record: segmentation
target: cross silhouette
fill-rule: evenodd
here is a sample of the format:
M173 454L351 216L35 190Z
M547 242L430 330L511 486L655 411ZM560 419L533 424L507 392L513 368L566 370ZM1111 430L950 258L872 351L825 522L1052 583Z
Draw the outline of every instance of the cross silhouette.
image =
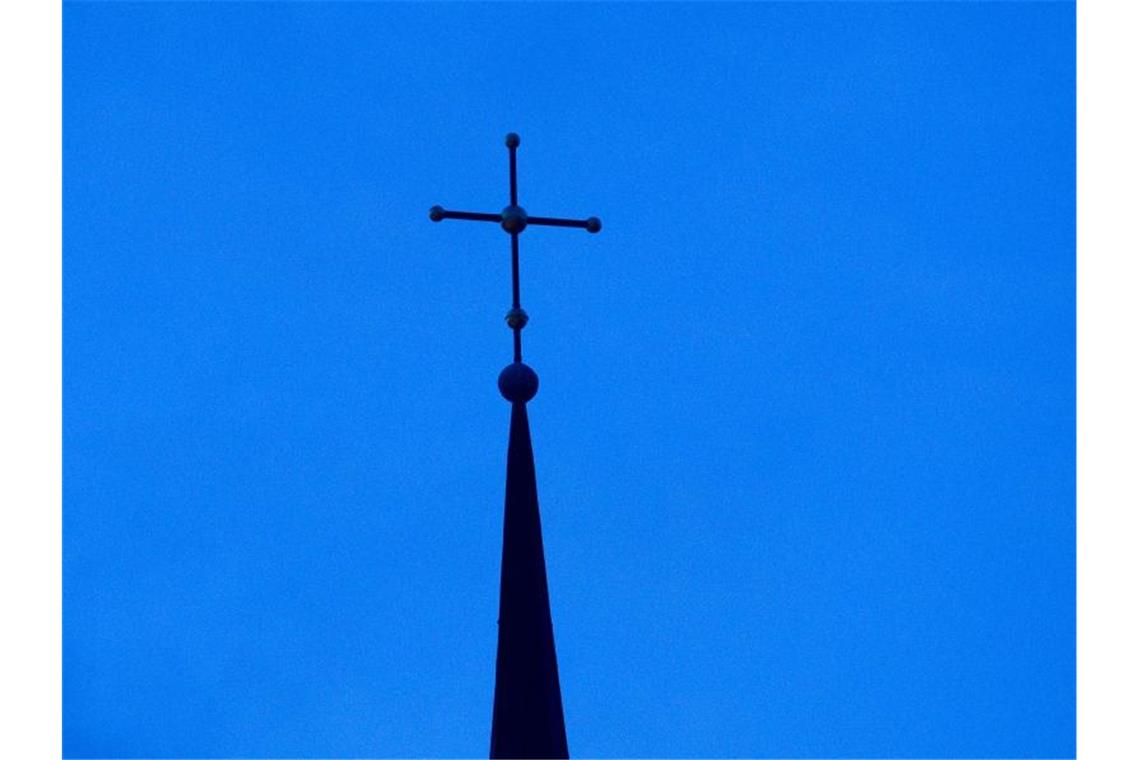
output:
M512 290L512 307L506 316L507 325L513 330L514 344L514 362L521 365L521 331L528 321L527 313L521 308L519 290L519 256L518 235L529 226L543 226L581 228L595 234L601 230L601 222L596 216L581 220L531 216L518 204L517 191L517 164L516 155L520 140L518 134L510 133L506 136L505 143L509 151L509 181L510 203L499 214L447 210L440 206L433 206L429 212L429 217L434 223L447 219L493 222L498 223L511 238Z

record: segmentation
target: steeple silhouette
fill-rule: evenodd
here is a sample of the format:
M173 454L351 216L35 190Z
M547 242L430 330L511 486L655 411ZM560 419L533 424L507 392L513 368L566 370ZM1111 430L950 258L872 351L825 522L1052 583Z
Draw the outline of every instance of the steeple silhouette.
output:
M522 361L521 332L529 318L520 305L518 235L531 225L581 228L596 234L602 225L596 217L580 220L530 216L517 203L517 149L521 139L512 132L505 137L509 153L510 204L498 214L446 210L437 205L429 210L430 220L456 219L497 222L511 236L512 306L505 318L513 333L514 361L501 372L498 381L500 392L512 404L509 430L495 686L490 749L490 758L569 758L550 608L534 462L526 404L538 392L538 375Z
M508 448L497 657L490 758L569 758L548 592L533 456L525 401L514 401L512 405Z

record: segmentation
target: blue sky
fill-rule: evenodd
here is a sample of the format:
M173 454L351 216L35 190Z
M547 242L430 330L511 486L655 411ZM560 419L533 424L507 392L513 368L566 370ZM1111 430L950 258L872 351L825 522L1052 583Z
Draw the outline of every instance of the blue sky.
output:
M506 204L506 131L520 132L520 201L532 214L602 217L603 233L531 228L521 236L525 356L543 382L530 407L569 747L574 756L1071 757L1075 743L1074 381L1075 139L1074 5L1062 3L838 4L64 4L64 751L69 756L481 756L488 750L508 411L494 380L510 358L508 242L494 226L427 221L428 206L494 211Z

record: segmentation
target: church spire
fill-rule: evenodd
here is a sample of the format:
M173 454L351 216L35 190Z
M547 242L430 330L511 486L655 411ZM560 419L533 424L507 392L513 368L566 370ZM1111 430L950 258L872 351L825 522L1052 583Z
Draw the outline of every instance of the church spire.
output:
M516 156L520 138L512 132L505 137L509 153L510 203L499 214L450 211L434 205L428 214L431 220L455 219L496 222L511 236L512 306L505 318L513 334L513 362L505 367L498 379L500 393L512 404L509 431L495 687L490 750L490 758L568 758L568 752L550 610L533 455L526 405L538 391L538 378L534 370L522 362L521 333L529 318L520 304L518 235L531 225L581 228L596 234L602 227L596 216L583 220L531 216L518 204Z
M490 754L490 758L569 758L550 609L532 449L525 401L512 401L508 450L496 671Z

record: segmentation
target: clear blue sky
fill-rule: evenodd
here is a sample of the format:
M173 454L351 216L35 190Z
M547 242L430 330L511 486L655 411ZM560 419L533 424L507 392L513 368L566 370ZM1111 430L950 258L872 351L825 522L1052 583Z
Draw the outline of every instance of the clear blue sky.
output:
M508 406L494 382L510 355L508 243L494 226L427 221L428 206L494 211L506 204L506 131L520 132L520 201L532 214L602 217L603 233L531 228L521 238L526 357L543 382L530 408L569 745L574 756L1072 756L1075 750L1075 221L1074 5L1065 3L483 5L68 3L64 7L64 744L67 756L486 756L491 713Z

